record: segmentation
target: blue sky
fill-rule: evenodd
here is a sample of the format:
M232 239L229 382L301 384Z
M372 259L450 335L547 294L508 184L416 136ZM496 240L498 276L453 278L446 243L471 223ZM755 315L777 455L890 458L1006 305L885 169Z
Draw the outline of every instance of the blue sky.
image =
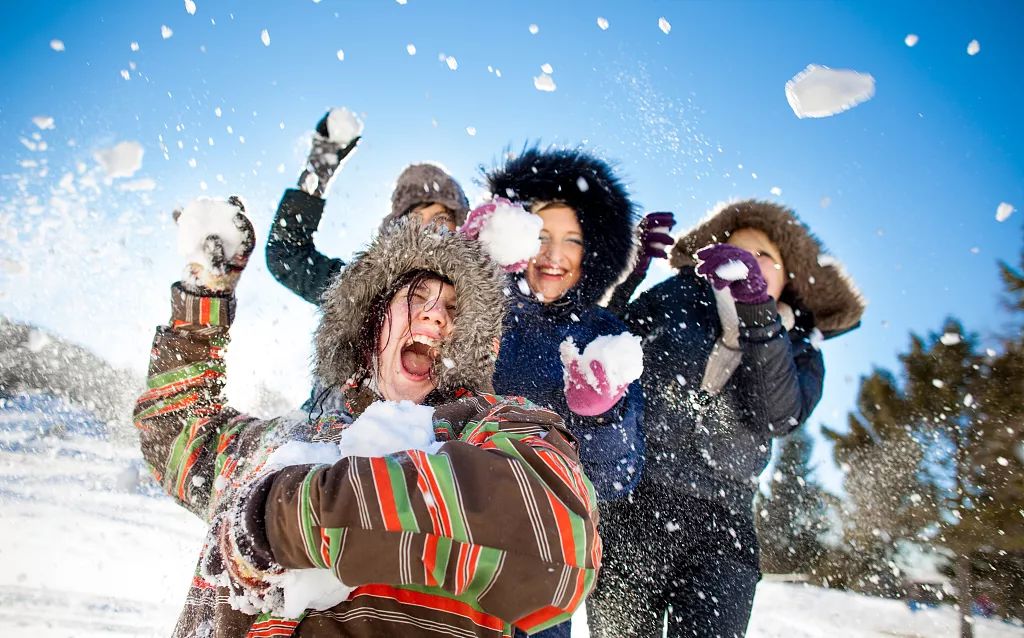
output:
M637 200L648 210L674 210L682 227L696 222L714 202L732 197L775 198L793 207L844 264L872 303L860 330L826 345L826 395L807 427L843 427L861 376L875 365L892 366L910 331L936 331L950 313L984 336L1007 326L998 304L997 259L1015 261L1021 246L1021 211L1000 224L994 214L1000 201L1024 208L1024 133L1019 32L1024 12L1021 3L648 2L337 2L217 2L198 0L195 16L179 1L140 3L62 2L8 3L0 32L0 270L0 313L43 325L88 345L121 365L144 366L152 326L166 318L166 287L179 272L168 213L197 195L244 195L259 233L264 236L281 192L295 182L305 154L307 133L329 106L344 105L364 115L364 142L333 187L319 241L324 252L347 257L365 241L386 211L393 179L405 164L430 159L445 164L472 192L478 167L527 142L585 143L620 166ZM313 310L272 281L259 258L239 289L241 307L235 348L239 383L263 383L297 399L304 387ZM872 73L877 83L875 98L833 118L798 120L785 100L784 83L811 63ZM129 139L145 147L143 166L131 179L152 179L153 190L124 191L124 182L95 175L94 151ZM556 91L540 92L532 84L544 64L552 65ZM833 488L839 478L819 445L822 479ZM55 129L39 130L31 121L42 114L55 118ZM975 57L965 52L972 38L982 46ZM70 172L75 194L58 185ZM913 49L903 43L908 33L920 36ZM63 53L49 48L55 37L66 44ZM657 27L661 16L672 25L667 35ZM457 71L438 58L455 57Z

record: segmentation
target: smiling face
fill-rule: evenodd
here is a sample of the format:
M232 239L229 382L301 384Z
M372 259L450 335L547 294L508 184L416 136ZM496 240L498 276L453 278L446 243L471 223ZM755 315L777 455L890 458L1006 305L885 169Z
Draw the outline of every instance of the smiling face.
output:
M450 231L454 231L456 227L455 218L451 211L440 203L429 203L416 206L409 213L419 215L422 225L425 226L431 224L447 227Z
M552 204L535 212L543 221L543 227L540 234L541 248L538 254L530 260L526 272L526 279L531 289L543 302L548 303L558 299L579 282L582 272L582 262L584 255L584 237L575 210L563 204Z
M384 399L392 401L409 400L420 404L436 387L436 382L431 376L441 345L452 333L455 314L456 294L453 286L434 277L416 278L409 284L401 288L391 299L377 341L377 387Z
M729 237L727 243L746 250L755 256L762 274L768 285L767 293L777 301L786 283L786 276L781 252L765 233L753 228L745 227L733 231Z

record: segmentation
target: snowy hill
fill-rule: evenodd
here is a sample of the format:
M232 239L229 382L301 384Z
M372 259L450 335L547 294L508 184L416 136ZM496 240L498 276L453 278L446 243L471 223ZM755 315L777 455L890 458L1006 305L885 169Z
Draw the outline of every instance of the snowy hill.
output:
M184 597L205 530L201 522L164 497L145 475L139 452L131 443L112 441L104 424L92 415L50 395L36 393L0 401L0 565L0 636L7 638L48 638L110 636L168 636ZM766 582L759 586L750 633L751 637L884 636L957 636L957 617L949 607L912 614L903 603L810 587ZM977 621L977 638L1023 637L1024 629L988 620Z

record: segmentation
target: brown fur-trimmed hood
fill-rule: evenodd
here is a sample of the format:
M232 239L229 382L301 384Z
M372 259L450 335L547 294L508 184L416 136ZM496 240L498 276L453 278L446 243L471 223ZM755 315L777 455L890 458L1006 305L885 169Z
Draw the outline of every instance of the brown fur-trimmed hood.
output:
M321 306L321 320L315 336L316 372L327 387L343 387L348 378L361 376L369 370L358 354L360 331L372 301L379 294L392 288L404 274L416 270L426 270L443 276L454 284L456 295L456 314L452 333L442 346L435 372L439 391L448 392L460 388L491 393L495 359L494 344L500 341L506 299L504 294L505 280L503 271L487 257L480 244L461 235L431 226L425 229L401 219L381 232L364 252L357 254L323 294Z
M797 305L813 314L815 326L826 336L845 332L858 326L867 304L854 283L837 260L829 255L822 244L799 219L792 210L771 202L752 200L745 200L719 205L703 220L677 240L671 255L671 263L676 269L696 264L694 255L698 250L710 244L725 242L734 230L745 227L761 230L779 247L789 278L783 297L791 293Z

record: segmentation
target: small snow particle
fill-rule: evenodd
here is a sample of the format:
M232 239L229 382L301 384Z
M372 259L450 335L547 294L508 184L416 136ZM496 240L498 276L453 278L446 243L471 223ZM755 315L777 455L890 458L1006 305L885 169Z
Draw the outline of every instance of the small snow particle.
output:
M406 50L408 54L408 55L413 56L416 54L416 48L414 44L411 43L406 46Z
M451 71L456 71L458 68L458 63L455 57L451 56L445 56L445 62Z
M685 386L686 384L686 378L679 374L677 374L675 378L677 382L680 386Z
M219 107L215 107L214 112L215 116L218 118L222 117L222 109Z
M184 0L184 5L186 12L190 15L195 15L196 11L196 4L194 0Z
M838 114L872 98L875 93L875 81L872 75L851 70L835 70L828 67L811 64L786 83L785 90L787 101L798 118L821 118Z
M584 177L580 176L576 181L576 185L580 192L587 192L589 189L589 185L587 181Z
M32 118L32 122L41 130L49 130L55 128L55 122L53 117L47 116L36 116Z
M336 51L336 56L339 61L344 61L345 57L344 49L340 49Z
M446 358L442 358L442 363L447 369L451 369L455 367L455 362L451 358L445 357Z
M1002 222L1009 218L1016 209L1010 204L1006 202L1001 202L997 208L996 215L996 219L998 222Z
M770 189L770 193L775 196L781 196L782 192L781 190L778 186L774 186Z
M978 40L974 39L975 40L971 40L967 47L967 51L968 55L973 56L980 52L980 44Z
M408 0L396 0L396 1L399 5L403 5L403 6L407 4Z
M680 530L681 526L677 523L670 521L665 524L666 531L672 533Z
M139 43L134 41L130 43L130 50L134 52L138 52L140 49Z
M609 23L607 19L603 17L597 17L597 26L602 30L607 30L609 27Z
M173 30L166 25L161 25L161 35L163 39L170 39L173 35Z
M534 85L535 89L544 92L553 92L557 88L552 76L546 73L542 73L542 74L533 78Z
M553 67L548 63L544 63L541 67L542 72L548 74L552 74L553 72Z
M999 465L1004 466L1004 467L1009 465L1009 460L1004 457L1001 456L996 458Z
M945 385L943 381L939 379L932 379L931 383L935 387L940 389L944 387Z
M819 202L820 207L823 208L828 208L831 204L831 198L827 196L823 196Z
M963 402L964 407L971 407L974 403L974 399L972 394L969 393L964 396Z
M533 35L537 35L539 32L539 26L536 24L530 24L528 28L529 32Z
M65 51L65 45L63 41L59 39L52 39L49 44L51 49L57 52L61 52Z
M913 47L919 42L919 37L915 34L908 34L904 40L906 47Z
M121 77L125 80L130 80L130 74L128 70L121 70L120 73Z
M670 33L672 27L668 20L664 17L660 17L658 21L658 25L660 30L666 35Z
M264 46L269 47L270 43L270 37L268 29L263 29L260 34L260 38Z
M475 136L477 134L477 130L475 127L469 126L466 129L467 134L471 136Z
M957 333L953 332L946 332L940 337L940 341L943 345L948 346L959 344L961 341L961 335Z

